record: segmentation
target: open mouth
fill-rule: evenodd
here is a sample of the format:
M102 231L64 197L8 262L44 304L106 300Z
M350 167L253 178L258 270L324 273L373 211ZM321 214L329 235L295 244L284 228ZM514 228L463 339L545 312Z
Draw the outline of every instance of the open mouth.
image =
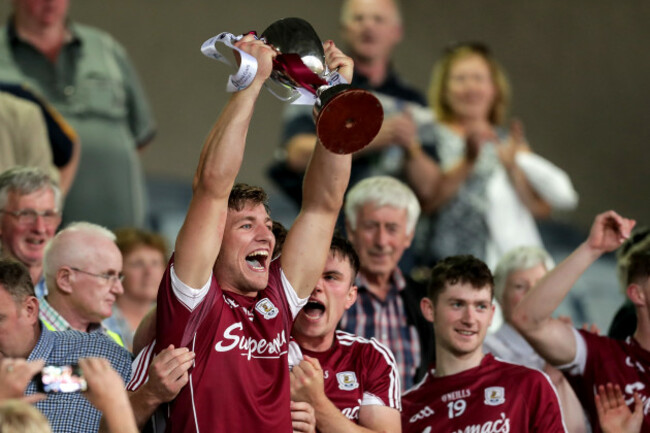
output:
M269 255L268 251L260 250L261 251L256 251L246 256L246 262L253 270L257 271L261 271L265 270L267 260Z
M32 238L27 238L29 239L25 239L25 242L30 245L36 246L40 246L44 244L46 240L42 239Z
M324 314L325 310L325 306L320 302L315 300L311 300L304 306L302 311L309 319L316 320L320 319Z

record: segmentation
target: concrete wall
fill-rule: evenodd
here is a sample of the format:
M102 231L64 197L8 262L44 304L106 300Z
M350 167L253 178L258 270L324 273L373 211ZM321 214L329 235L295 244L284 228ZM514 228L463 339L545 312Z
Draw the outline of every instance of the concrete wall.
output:
M650 225L650 204L646 199L647 191L646 170L650 162L650 154L645 147L650 139L650 117L647 113L650 96L650 57L646 48L650 38L650 3L639 0L620 2L601 0L540 0L523 2L519 0L404 0L405 39L396 56L397 69L412 83L424 90L428 84L431 67L444 46L450 41L481 40L488 43L509 72L515 99L513 114L524 120L530 142L534 149L571 173L582 200L579 209L566 218L586 226L597 211L612 208ZM71 9L72 19L106 29L127 47L149 94L159 125L158 138L141 157L148 173L191 180L203 139L227 97L225 83L228 71L224 65L203 57L199 51L200 44L209 37L223 31L238 33L253 29L261 31L274 20L289 16L300 16L310 21L323 39L333 39L338 42L338 2L248 0L244 2L222 2L199 0L75 0ZM278 142L282 103L269 94L261 96L250 135L246 158L240 180L265 185L264 171ZM10 9L10 0L1 0L0 17L6 19Z

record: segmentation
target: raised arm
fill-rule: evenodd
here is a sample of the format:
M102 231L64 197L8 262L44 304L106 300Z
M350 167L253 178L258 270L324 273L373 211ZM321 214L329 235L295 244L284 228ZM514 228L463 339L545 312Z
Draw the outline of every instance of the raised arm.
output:
M300 213L288 233L282 250L281 263L283 270L299 297L304 298L310 294L320 277L327 258L336 220L340 211L350 175L351 155L339 155L328 151L321 144L317 143L305 175L303 186L303 201ZM353 61L337 49L333 42L329 41L324 44L327 63L331 69L339 68L339 72L351 82Z
M272 48L248 35L235 45L254 56L258 63L257 73L253 82L249 87L233 94L206 139L195 175L193 185L193 195L186 218L177 238L175 250L175 272L184 283L191 287L200 288L207 282L220 249L227 215L228 197L242 162L247 132L251 121L255 102L265 80L269 77L272 67L272 60L276 53Z
M95 407L103 413L100 430L103 433L134 433L139 432L122 379L105 358L83 358L79 360L79 365L88 384L88 390L85 396Z
M576 354L576 343L571 326L560 320L550 316L566 296L571 288L588 267L604 253L612 251L619 247L628 236L634 225L634 221L622 217L613 211L608 211L597 216L593 224L588 239L529 291L513 312L513 323L540 355L552 365L560 365L572 362Z

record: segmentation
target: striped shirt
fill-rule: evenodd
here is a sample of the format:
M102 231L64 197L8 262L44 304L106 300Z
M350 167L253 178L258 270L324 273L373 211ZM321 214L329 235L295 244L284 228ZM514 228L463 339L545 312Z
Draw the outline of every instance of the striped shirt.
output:
M355 281L359 291L355 304L343 314L339 327L343 331L361 336L368 339L374 338L391 350L395 357L401 380L401 389L407 389L412 386L416 370L420 363L421 351L419 339L416 327L408 323L404 301L399 293L406 288L406 283L401 272L397 268L393 273L391 280L391 287L385 300L381 300L367 289L367 281L360 272Z
M39 318L48 330L53 331L63 331L74 330L67 320L56 310L49 304L45 298L39 298ZM91 323L88 328L88 333L100 332L109 336L120 346L124 347L124 344L119 334L110 330L100 323Z
M61 315L49 304L45 298L39 298L39 318L44 322L48 324L57 331L64 331L73 329L64 317Z

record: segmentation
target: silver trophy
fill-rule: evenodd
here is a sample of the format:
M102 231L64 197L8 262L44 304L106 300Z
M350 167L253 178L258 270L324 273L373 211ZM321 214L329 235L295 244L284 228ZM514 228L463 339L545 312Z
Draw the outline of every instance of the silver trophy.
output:
M378 132L383 121L383 110L378 99L368 91L353 88L350 84L329 85L333 72L327 68L322 43L312 26L306 21L300 18L285 18L272 23L261 35L262 39L277 50L278 54L275 59L271 79L282 86L295 90L302 89L316 96L315 111L316 133L321 143L329 150L335 153L347 154L359 150L371 142Z

